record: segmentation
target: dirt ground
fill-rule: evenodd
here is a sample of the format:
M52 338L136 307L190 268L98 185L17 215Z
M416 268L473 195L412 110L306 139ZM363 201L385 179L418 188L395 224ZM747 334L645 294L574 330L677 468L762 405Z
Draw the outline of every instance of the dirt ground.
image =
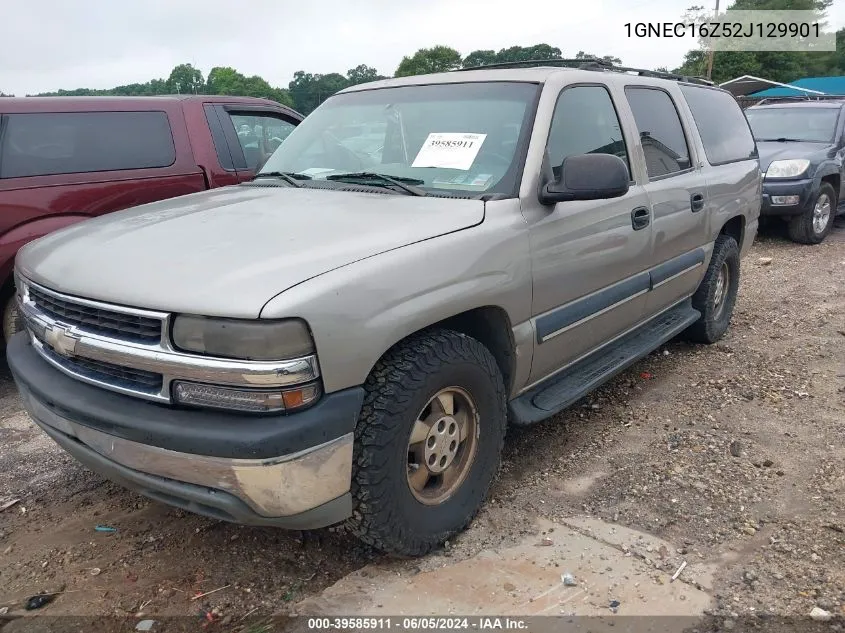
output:
M805 616L816 606L832 614L834 627L845 621L845 222L841 222L822 246L798 246L776 233L762 234L743 264L740 294L729 334L718 344L706 347L676 342L658 351L569 411L534 427L509 431L502 473L488 502L470 528L439 552L419 560L393 560L371 551L338 529L301 534L235 526L187 514L130 493L77 465L29 422L7 373L0 383L0 504L18 498L20 502L0 512L0 613L18 614L25 599L42 591L60 593L37 613L135 616L192 615L236 626L242 618L287 613L319 598L345 577L412 575L452 566L472 569L473 562L531 541L562 539L562 533L539 528L537 520L572 525L573 516L636 530L671 544L647 555L645 562L658 573L671 574L683 561L712 569L712 582L697 588L709 595L706 613L730 620L751 614ZM568 567L565 552L554 566ZM95 531L97 525L113 527L115 532Z

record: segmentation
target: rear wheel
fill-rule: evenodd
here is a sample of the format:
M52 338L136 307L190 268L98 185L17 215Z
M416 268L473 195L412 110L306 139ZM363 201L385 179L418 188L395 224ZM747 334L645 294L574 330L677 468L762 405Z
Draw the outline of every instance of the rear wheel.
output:
M362 540L382 550L400 555L421 556L467 526L479 509L498 471L506 426L506 398L502 377L494 358L482 343L454 331L442 330L415 336L395 347L376 365L365 386L367 392L355 436L352 490L354 510L348 525Z
M692 299L692 306L701 313L700 319L686 330L685 335L691 341L711 344L722 338L729 326L738 291L740 267L739 248L733 237L722 234L717 237L709 266L701 283Z
M823 182L816 197L812 207L802 214L790 219L788 226L788 231L790 239L796 242L806 244L817 244L823 241L832 228L837 205L835 189L828 182Z

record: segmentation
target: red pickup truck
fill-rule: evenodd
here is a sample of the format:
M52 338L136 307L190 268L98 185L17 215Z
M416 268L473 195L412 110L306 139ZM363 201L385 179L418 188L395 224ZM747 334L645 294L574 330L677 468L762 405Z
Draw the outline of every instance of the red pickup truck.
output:
M0 99L0 306L4 341L18 329L14 296L13 268L15 255L22 245L47 233L84 219L137 205L249 180L303 117L295 111L270 100L242 97L188 95L152 97L38 97Z

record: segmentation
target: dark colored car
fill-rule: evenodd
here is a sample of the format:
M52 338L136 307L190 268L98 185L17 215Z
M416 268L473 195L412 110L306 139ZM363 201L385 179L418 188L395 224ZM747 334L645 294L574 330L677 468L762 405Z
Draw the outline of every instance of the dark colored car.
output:
M6 341L18 326L12 273L15 255L24 244L57 229L94 216L168 198L247 181L302 119L301 114L270 100L252 98L185 95L161 97L57 97L0 99L0 304L3 336Z
M800 243L819 244L831 230L839 203L845 195L845 101L788 102L754 106L745 111L757 142L761 166L764 173L762 215L782 218L788 222L790 239ZM838 212L845 212L845 205Z

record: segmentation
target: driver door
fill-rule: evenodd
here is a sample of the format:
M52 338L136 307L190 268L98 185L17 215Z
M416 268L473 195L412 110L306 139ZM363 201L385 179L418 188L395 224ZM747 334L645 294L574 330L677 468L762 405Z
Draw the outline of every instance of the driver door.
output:
M536 199L523 200L523 205L535 207L529 210L531 251L533 274L533 317L536 334L535 350L530 381L537 382L589 353L634 327L643 320L646 294L649 290L652 206L635 170L628 193L620 197L606 200L559 202L552 208L542 207ZM627 163L630 175L634 158L635 139L623 131L618 111L608 87L601 85L575 85L563 89L556 104L547 144L548 157L556 176L564 158L577 154L596 153L614 154Z

